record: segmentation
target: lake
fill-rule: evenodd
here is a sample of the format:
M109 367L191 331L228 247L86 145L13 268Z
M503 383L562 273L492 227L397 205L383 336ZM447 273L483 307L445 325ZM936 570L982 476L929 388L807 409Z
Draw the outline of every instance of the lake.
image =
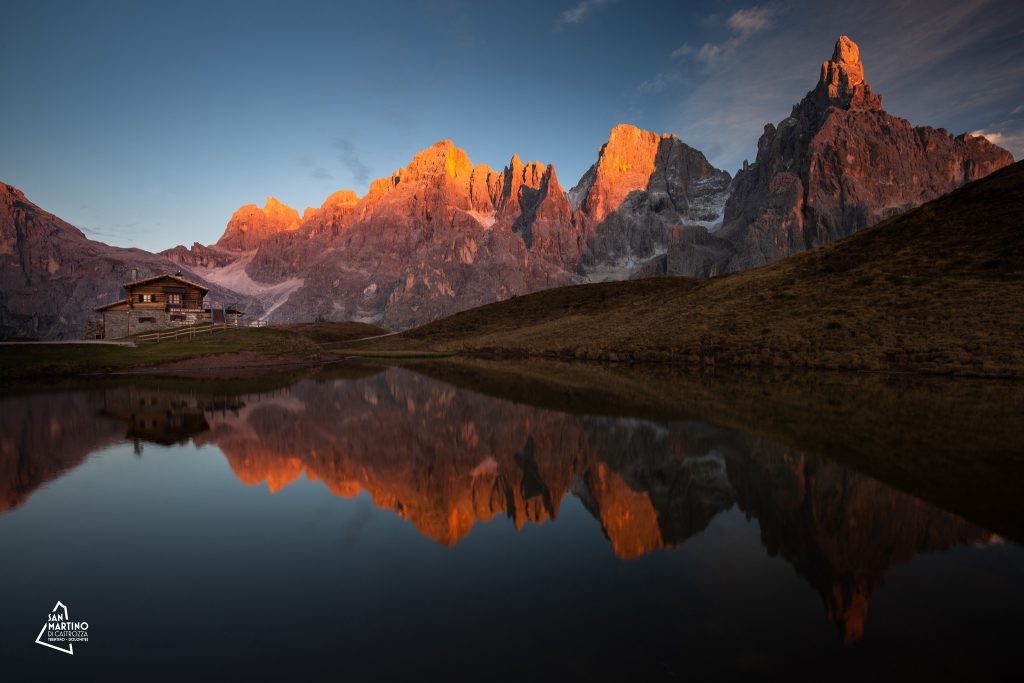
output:
M1023 388L1014 383L844 375L689 374L615 367L465 361L397 367L348 364L284 375L221 380L122 377L5 390L0 396L0 669L7 681L60 674L384 680L724 679L765 676L799 679L956 678L999 680L1016 666L1024 604L1024 522L1019 506L1024 462ZM73 657L33 643L59 600L71 621L88 621L88 641L75 643Z

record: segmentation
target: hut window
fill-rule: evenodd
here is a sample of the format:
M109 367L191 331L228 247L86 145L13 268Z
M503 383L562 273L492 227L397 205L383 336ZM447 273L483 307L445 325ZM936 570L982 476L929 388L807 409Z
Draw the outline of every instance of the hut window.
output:
M153 317L140 317L139 320L140 323L151 323L156 322L156 319Z
M154 301L154 294L138 294L138 302L143 303L150 303Z
M168 293L168 304L176 304L180 305L182 302L182 295L179 293Z

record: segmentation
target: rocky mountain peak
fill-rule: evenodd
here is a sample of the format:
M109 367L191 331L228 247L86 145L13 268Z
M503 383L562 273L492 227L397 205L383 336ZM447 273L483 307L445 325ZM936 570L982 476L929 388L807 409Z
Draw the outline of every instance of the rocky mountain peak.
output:
M1011 154L985 140L963 135L953 137L947 130L913 126L909 121L884 112L880 95L874 94L866 82L858 46L846 36L839 36L831 59L823 63L817 86L776 126L768 124L759 140L756 162L737 174L726 208L720 236L731 241L736 252L725 269L736 270L758 265L840 239L978 179L1014 161Z
M371 183L367 198L377 199L404 184L425 181L437 182L454 181L460 184L469 184L474 168L467 154L449 139L440 141L416 154L407 166L397 170L389 177L376 179Z
M523 188L539 189L545 173L545 167L541 162L537 161L524 164L517 155L513 154L508 165L504 169L499 184L495 189L499 190L493 198L494 205L497 210L507 210L511 206L510 202L518 202L522 196Z
M287 210L290 208L285 205L274 197L268 195L265 202L263 209L264 212L280 211L281 209Z
M334 207L354 204L359 201L359 197L354 191L348 190L340 190L329 195L320 208Z
M415 155L409 165L397 173L405 180L428 178L444 175L450 178L468 178L474 168L466 152L455 146L451 140L442 140Z
M328 233L336 236L342 229L360 201L359 195L350 190L340 190L329 195L319 208L307 207L302 217L301 228L308 234Z
M262 209L254 204L245 205L236 210L229 221L226 230L217 243L219 247L235 251L245 251L257 248L261 241L274 234L295 230L300 226L301 219L297 210L282 203L272 196L268 196Z
M11 198L16 199L24 200L25 198L24 194L17 188L11 185L4 183L0 183L0 197L6 200Z
M584 176L572 192L572 203L583 208L593 223L600 222L608 213L617 209L631 192L645 189L654 170L658 150L662 137L655 133L641 129L629 124L617 124L610 132L608 140L600 149L597 162Z
M859 47L847 36L841 35L835 45L832 59L822 63L818 84L809 96L819 108L834 106L850 109L882 109L881 96L873 93L864 78L864 67L860 60Z
M860 62L858 45L845 35L841 35L838 39L834 49L832 60L833 62L845 64L859 64Z
M21 244L37 239L46 240L57 236L77 240L86 240L85 235L78 228L43 210L27 199L23 192L15 186L0 182L0 257L17 252Z

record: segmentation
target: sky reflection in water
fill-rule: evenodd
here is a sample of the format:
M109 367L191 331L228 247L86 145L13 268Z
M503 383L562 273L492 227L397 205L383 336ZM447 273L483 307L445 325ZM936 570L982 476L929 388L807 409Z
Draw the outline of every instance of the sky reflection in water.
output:
M612 672L668 680L691 675L773 671L851 678L884 665L892 673L998 675L1020 633L1017 615L1024 602L1024 552L1004 535L1016 533L1017 519L993 532L999 500L950 511L830 457L759 433L695 419L663 420L537 406L483 394L403 369L371 369L255 387L146 380L0 396L0 542L5 549L0 654L17 672L137 670L155 666L168 675L202 666L215 673L343 673L359 676L585 677ZM31 643L40 622L58 598L93 627L71 663ZM1005 446L1010 463L1020 462L1020 443Z

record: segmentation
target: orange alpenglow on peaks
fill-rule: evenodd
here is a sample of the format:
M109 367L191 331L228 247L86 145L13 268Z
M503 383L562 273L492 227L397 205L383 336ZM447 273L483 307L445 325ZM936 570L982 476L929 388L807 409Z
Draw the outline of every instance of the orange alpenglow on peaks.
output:
M815 93L821 104L829 103L845 107L881 110L882 106L881 96L873 93L865 81L864 68L859 56L859 47L847 36L841 35L836 43L832 58L822 63L821 73Z
M382 178L374 181L371 185L370 194L387 191L401 183L427 179L443 175L453 179L463 177L468 178L474 167L465 152L454 145L451 140L442 140L416 154L407 166L398 170L389 178Z
M232 216L224 233L217 243L218 247L234 251L247 251L256 249L263 240L270 236L278 233L296 230L302 222L298 211L279 202L276 198L268 196L264 208L251 204L240 207Z

